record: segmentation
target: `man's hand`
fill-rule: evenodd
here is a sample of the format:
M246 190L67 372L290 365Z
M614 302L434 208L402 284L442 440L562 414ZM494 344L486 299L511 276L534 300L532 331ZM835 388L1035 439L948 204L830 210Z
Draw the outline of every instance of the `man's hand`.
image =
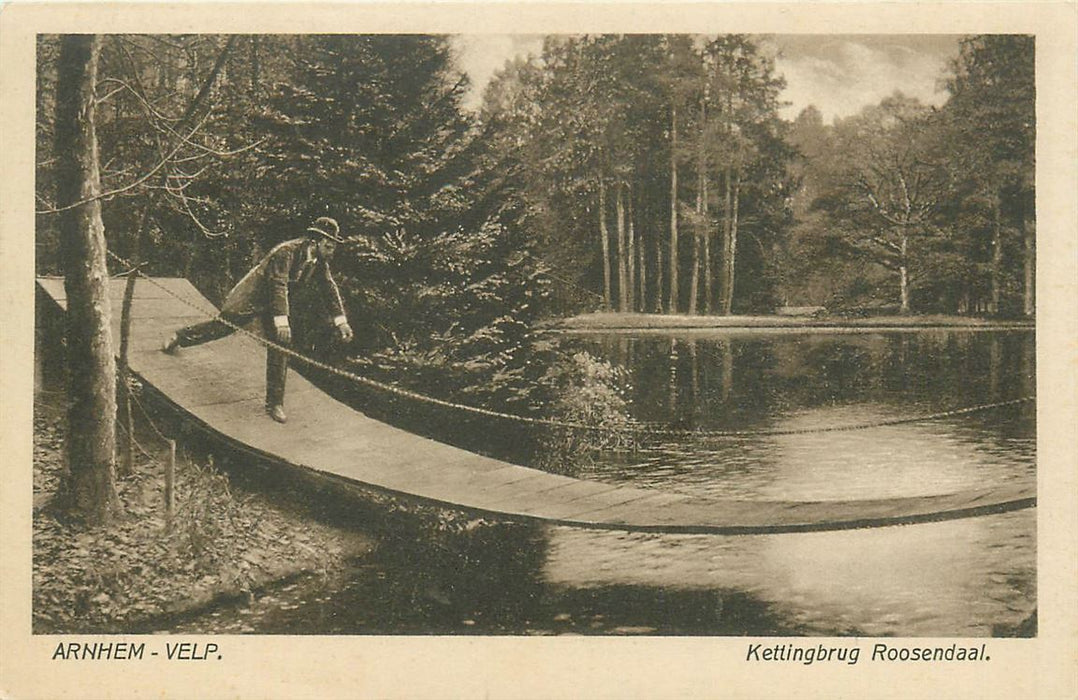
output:
M279 315L273 317L273 323L275 331L275 338L279 344L286 345L290 344L292 339L290 327L287 315Z
M354 336L353 330L346 321L338 326L338 330L340 335L341 340L345 343L351 342Z

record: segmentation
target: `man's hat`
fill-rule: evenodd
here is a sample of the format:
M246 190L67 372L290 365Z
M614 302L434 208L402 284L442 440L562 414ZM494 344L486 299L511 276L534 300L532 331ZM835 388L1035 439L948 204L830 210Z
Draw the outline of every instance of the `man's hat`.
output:
M307 233L327 238L339 244L343 244L345 241L339 234L339 225L335 219L328 217L319 217L306 229Z

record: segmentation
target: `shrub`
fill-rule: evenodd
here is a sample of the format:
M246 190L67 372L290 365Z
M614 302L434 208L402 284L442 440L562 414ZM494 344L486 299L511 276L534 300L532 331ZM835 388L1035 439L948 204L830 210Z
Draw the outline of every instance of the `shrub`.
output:
M549 428L541 441L536 467L557 473L572 474L603 450L632 448L635 444L633 431L635 424L628 412L627 394L630 388L627 371L596 357L585 351L580 351L551 366L543 382L550 385L554 398L550 406L549 418L568 425ZM569 424L587 427L569 427Z

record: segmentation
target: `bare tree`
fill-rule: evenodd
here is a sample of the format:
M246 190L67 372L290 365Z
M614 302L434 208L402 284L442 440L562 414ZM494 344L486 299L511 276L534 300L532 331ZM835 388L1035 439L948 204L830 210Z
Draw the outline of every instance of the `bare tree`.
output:
M898 277L900 309L904 314L910 311L911 268L914 258L915 240L936 234L933 220L946 193L947 179L945 169L931 157L932 142L928 135L928 110L916 101L897 95L837 125L837 151L842 152L837 169L837 188L821 199L844 231L846 243L869 259L891 271Z

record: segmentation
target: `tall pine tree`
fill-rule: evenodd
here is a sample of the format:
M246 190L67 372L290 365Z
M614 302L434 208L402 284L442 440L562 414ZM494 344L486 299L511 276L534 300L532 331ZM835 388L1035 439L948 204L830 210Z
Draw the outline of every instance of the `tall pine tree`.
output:
M264 124L271 137L262 168L263 191L272 193L277 219L286 230L297 231L309 216L332 215L354 241L338 251L334 270L360 338L353 361L384 378L448 396L476 394L475 403L497 401L501 406L527 400L528 390L519 380L527 361L522 353L531 327L545 307L545 281L535 266L521 220L523 211L508 172L495 166L470 116L460 106L468 82L453 66L448 39L440 36L333 35L299 38L292 81L276 86ZM306 342L312 350L321 343L309 334Z

